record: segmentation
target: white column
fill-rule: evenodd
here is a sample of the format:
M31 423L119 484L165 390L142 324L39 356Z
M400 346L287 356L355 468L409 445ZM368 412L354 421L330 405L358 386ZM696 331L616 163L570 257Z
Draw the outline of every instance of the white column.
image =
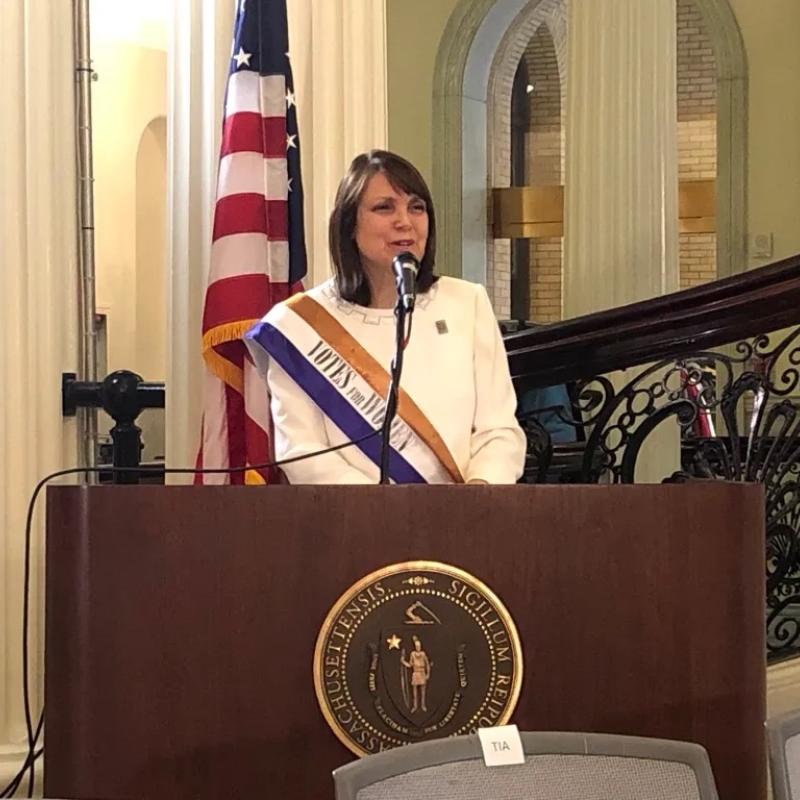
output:
M37 481L46 473L76 462L75 426L61 420L61 372L77 370L77 298L74 106L74 68L72 46L72 3L61 0L4 0L0 5L0 51L3 55L3 79L0 83L0 187L0 373L4 377L0 401L0 714L0 785L4 785L21 763L27 749L22 697L21 655L24 528L28 499ZM29 634L33 714L38 714L42 701L43 645L43 537L44 503L41 497L34 525L31 620Z
M169 63L169 224L170 302L166 427L167 458L170 465L193 464L199 438L202 367L200 352L200 322L210 247L211 225L224 85L226 79L235 5L234 0L175 0ZM307 285L313 285L328 277L327 223L337 184L353 155L387 143L385 14L384 0L288 0L289 34L298 111L305 204L306 238L309 262Z
M564 317L570 317L668 293L678 289L676 37L675 0L569 0L567 88Z
M168 53L168 148L167 307L167 357L165 431L167 465L188 466L194 463L199 442L203 368L200 343L203 301L210 256L214 196L218 163L223 97L230 56L235 4L232 0L173 0ZM192 482L188 478L174 482Z
M676 0L570 0L568 27L568 72L566 131L564 317L568 318L674 292L679 287L677 181ZM678 426L670 420L649 436L637 461L636 482L658 482L680 467ZM642 366L611 377L618 389L641 370Z
M370 149L387 147L387 132L385 0L289 0L289 29L298 106L306 209L306 235L309 259L309 286L318 283L330 276L327 225L337 186L353 156Z

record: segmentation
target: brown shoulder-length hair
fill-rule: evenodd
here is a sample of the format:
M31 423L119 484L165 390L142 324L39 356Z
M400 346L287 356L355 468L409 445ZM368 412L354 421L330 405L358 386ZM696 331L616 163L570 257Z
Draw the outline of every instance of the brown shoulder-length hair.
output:
M358 206L367 184L371 177L380 171L396 190L417 196L425 202L428 215L428 237L417 280L417 289L420 294L428 291L438 278L434 274L436 243L436 230L434 209L430 192L424 180L416 168L404 158L385 150L372 150L356 157L338 186L335 203L329 222L329 246L338 293L344 300L368 307L371 301L370 289L361 262L355 239L355 232Z

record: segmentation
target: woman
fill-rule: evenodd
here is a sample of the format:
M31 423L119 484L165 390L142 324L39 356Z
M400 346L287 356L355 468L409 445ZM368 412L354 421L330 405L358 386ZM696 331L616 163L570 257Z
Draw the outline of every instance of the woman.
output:
M339 186L329 226L329 242L335 277L319 286L276 306L247 336L250 351L270 390L276 459L283 460L359 439L380 428L389 381L388 370L395 351L395 307L397 295L391 263L396 254L410 251L420 262L412 334L405 350L397 417L392 427L389 477L395 482L466 483L514 483L522 473L526 441L514 415L516 401L500 334L485 288L465 281L434 275L436 241L435 220L430 193L420 174L409 162L389 152L376 150L356 157ZM290 484L378 483L381 439L375 435L360 444L284 466Z

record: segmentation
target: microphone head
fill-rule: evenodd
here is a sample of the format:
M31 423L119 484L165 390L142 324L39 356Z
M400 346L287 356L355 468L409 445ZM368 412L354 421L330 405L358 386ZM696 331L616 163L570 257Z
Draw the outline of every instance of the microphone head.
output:
M405 311L410 312L414 310L416 291L416 279L419 269L419 263L414 255L407 251L400 253L393 258L392 265L399 298L399 303Z
M395 275L402 275L403 270L411 270L416 277L420 267L419 262L413 254L407 251L405 251L398 254L393 258L392 265Z

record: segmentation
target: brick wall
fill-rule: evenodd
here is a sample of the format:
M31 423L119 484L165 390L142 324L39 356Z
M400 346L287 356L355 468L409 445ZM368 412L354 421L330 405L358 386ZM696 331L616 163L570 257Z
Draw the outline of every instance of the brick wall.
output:
M563 181L564 147L564 132L562 108L562 88L555 42L548 26L542 23L531 39L524 53L530 84L534 90L528 95L530 125L525 144L526 156L526 185L561 185ZM561 237L533 239L530 244L529 286L530 294L528 318L540 323L560 321L562 311L563 241Z
M681 233L679 237L680 253L680 288L690 288L716 279L716 235L712 233Z
M531 242L530 306L529 319L541 323L558 322L562 316L563 241L561 237L537 238Z
M487 110L488 126L488 156L489 172L487 184L488 192L493 187L508 187L511 183L510 138L510 112L513 81L520 59L524 57L532 39L544 23L551 34L551 41L555 43L555 55L563 79L566 54L566 0L542 0L537 4L532 3L516 19L501 43L494 58L490 75ZM510 276L511 240L494 240L490 226L487 235L487 288L498 318L509 318L511 306L511 283ZM562 145L560 171L563 175L563 149ZM560 89L563 97L563 80Z
M560 184L562 180L562 159L564 136L562 121L561 84L555 47L552 35L546 24L541 24L531 39L523 55L525 60L530 84L534 89L528 94L530 126L525 142L527 156L526 183L530 185L545 185Z
M692 0L677 0L677 71L679 180L716 178L717 172L716 121L717 109L717 77L713 50L700 13ZM687 288L716 279L716 235L712 233L694 234L681 233L679 238L680 268L680 287Z
M510 108L514 74L520 59L525 57L534 91L531 95L531 129L526 141L529 172L526 183L543 185L563 183L565 113L567 0L543 0L518 17L495 56L489 90L489 166L488 187L510 186ZM716 178L716 69L713 51L702 17L693 0L677 0L677 71L679 179ZM563 256L562 238L531 240L530 318L546 323L561 319ZM715 234L680 234L680 288L698 285L717 278ZM510 265L511 249L509 240L493 240L489 229L487 286L498 317L509 317L511 304Z

